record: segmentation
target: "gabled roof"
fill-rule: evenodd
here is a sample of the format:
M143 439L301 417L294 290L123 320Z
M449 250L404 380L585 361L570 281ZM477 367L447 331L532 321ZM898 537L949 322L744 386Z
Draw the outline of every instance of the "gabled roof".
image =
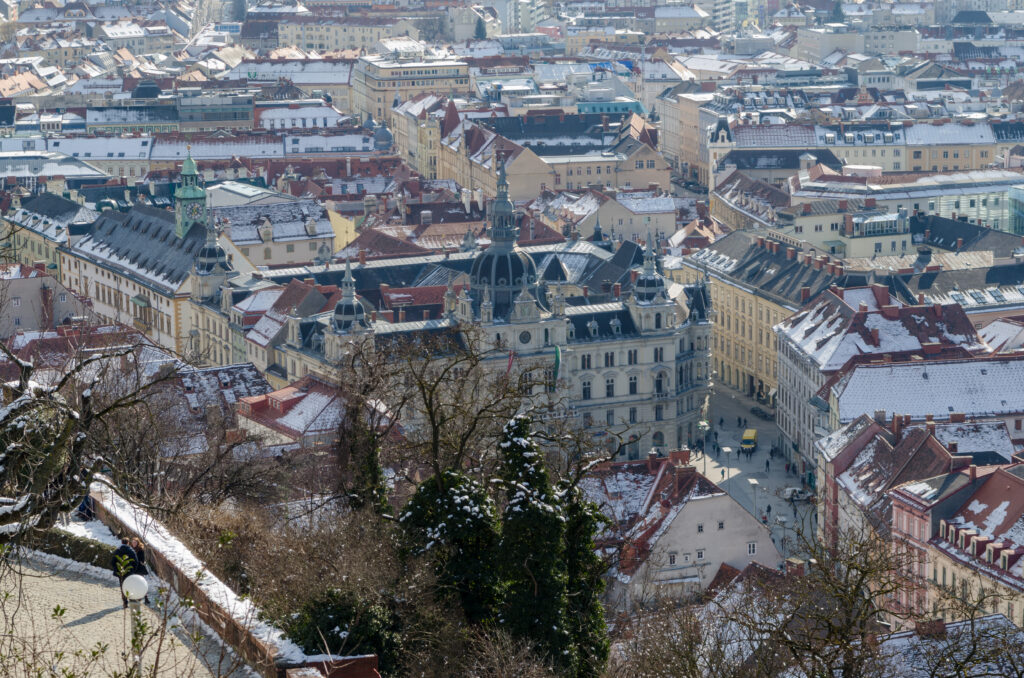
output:
M106 211L95 221L90 232L71 246L71 250L77 255L113 269L165 294L175 292L187 278L199 249L204 245L206 234L202 226L195 224L183 238L178 238L175 232L175 217L172 212L137 204L128 212Z
M593 468L581 482L581 488L588 499L596 503L611 522L599 541L607 545L616 544L624 546L619 562L620 579L631 577L650 554L660 537L689 501L708 496L725 494L720 488L702 475L692 466L685 465L690 452L673 452L673 458L655 458L641 461L607 462Z

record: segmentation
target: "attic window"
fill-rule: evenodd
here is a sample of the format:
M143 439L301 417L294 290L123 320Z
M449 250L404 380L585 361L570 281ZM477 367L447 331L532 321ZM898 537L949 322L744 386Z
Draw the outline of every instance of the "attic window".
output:
M575 326L571 322L567 322L567 335L570 340L575 339Z
M835 144L836 140L836 137L834 133L829 133L825 135L825 143L828 144Z
M615 318L610 321L610 326L612 330L614 335L621 335L622 323L618 318Z
M598 333L598 325L595 320L591 320L587 325L591 337L597 337Z

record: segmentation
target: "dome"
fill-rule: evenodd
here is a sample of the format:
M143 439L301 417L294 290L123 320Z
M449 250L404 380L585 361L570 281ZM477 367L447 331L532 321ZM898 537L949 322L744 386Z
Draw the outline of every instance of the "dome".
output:
M218 264L224 265L227 259L224 249L217 243L212 244L206 243L199 251L196 258L195 265L196 271L200 273L208 273L213 271Z
M644 253L644 264L643 269L634 283L634 296L638 301L647 302L653 301L660 295L667 299L666 289L664 280L657 270L656 255L650 233L648 238Z
M339 331L345 331L357 327L366 327L366 312L361 302L356 298L343 298L336 305L334 310L333 319L334 328Z
M393 135L383 124L374 131L374 146L376 150L386 150L391 148L393 141Z
M482 289L489 286L496 288L513 288L517 290L525 284L531 285L537 282L537 273L536 266L532 258L527 254L518 249L509 249L493 250L489 248L477 255L472 265L470 274L471 282L471 289Z
M338 332L342 332L357 328L364 328L368 327L366 320L366 312L360 299L355 291L355 280L352 273L350 260L346 260L346 272L341 286L342 290L342 296L335 306L332 321L333 329Z
M638 301L647 302L654 300L659 294L665 291L664 281L659 274L649 275L644 273L639 275L634 285L634 293Z

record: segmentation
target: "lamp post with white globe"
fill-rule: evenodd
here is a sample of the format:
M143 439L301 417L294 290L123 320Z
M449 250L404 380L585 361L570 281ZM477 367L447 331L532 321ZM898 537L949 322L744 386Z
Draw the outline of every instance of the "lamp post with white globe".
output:
M136 678L141 675L141 656L144 636L146 629L141 612L141 602L146 596L148 592L148 583L144 577L136 573L125 578L121 585L123 595L128 601L131 612L131 666L126 676Z

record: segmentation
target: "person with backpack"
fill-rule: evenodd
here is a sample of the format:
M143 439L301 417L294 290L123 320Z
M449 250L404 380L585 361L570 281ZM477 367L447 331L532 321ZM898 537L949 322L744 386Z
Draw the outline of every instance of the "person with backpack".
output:
M128 600L124 593L122 586L125 578L135 573L138 566L138 557L135 551L131 546L128 538L124 537L121 540L121 545L113 552L111 564L114 575L118 578L122 601L124 608L128 608Z

